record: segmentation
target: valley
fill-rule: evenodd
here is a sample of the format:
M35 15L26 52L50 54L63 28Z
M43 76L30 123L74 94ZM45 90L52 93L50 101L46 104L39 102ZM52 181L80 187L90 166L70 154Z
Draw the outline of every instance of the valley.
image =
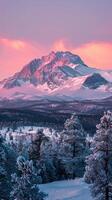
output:
M96 129L96 124L99 123L99 120L104 111L108 110L112 110L112 97L101 100L93 101L89 100L81 101L69 101L71 102L65 101L51 101L47 100L33 101L17 100L19 101L11 100L13 101L6 100L8 101L0 101L0 124L8 124L14 123L18 125L38 125L56 128L60 129L63 128L63 124L67 118L69 118L71 114L75 112L80 118L84 127L87 132L91 132L94 133Z

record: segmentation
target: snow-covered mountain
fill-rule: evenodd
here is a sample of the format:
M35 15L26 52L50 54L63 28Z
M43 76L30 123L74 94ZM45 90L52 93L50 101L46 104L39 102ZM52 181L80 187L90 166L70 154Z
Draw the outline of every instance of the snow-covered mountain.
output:
M112 73L93 68L86 65L78 55L75 55L70 52L51 52L50 54L39 59L35 59L28 64L24 66L22 70L11 77L0 82L0 98L19 99L30 99L47 98L56 99L54 98L63 99L76 99L74 98L82 99L96 98L100 98L107 97L112 95Z
M76 66L77 65L81 64L83 65L84 64L80 57L69 52L51 52L48 56L44 56L40 59L35 59L28 64L29 65L24 66L22 70L18 73L17 73L9 79L5 80L3 88L13 88L17 86L21 86L25 84L29 83L35 86L42 84L40 85L47 83L47 85L51 88L53 88L60 85L61 83L69 77L76 77L80 75L80 74L72 68Z

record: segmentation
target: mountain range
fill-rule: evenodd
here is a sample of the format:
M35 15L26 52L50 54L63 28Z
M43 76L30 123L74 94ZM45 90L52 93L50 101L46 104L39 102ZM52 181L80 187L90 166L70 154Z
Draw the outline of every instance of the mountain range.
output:
M21 71L6 79L0 82L0 99L3 100L3 99L16 100L20 99L25 100L36 100L45 99L62 101L62 100L66 101L77 100L103 99L112 96L112 71L106 71L94 68L87 66L81 58L77 55L75 55L70 52L66 51L66 52L59 51L57 52L52 52L48 55L37 59L32 60L32 61L23 67Z

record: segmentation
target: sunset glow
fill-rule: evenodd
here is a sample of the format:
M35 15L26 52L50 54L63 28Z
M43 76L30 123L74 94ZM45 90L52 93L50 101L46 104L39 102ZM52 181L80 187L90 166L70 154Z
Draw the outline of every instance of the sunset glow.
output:
M27 41L14 40L7 38L1 38L0 41L0 52L1 50L0 59L0 78L6 78L8 76L12 75L17 72L21 70L23 66L29 62L36 57L40 57L44 52L45 54L43 47L39 45L34 46L34 45Z
M21 49L25 48L25 42L18 40L11 40L6 38L2 38L0 41L0 43L4 46L15 49L16 50L21 50Z
M112 43L100 42L91 42L78 47L76 47L72 46L69 42L67 42L64 40L58 40L54 45L54 50L70 51L74 53L74 54L78 54L85 62L87 65L97 67L95 68L108 69L112 69Z
M112 197L112 160L112 130L112 0L17 0L0 0L0 200L58 200L69 200L73 199L80 200L110 200Z
M7 0L6 0L4 1L0 1L0 22L1 26L0 31L0 79L2 79L13 74L21 70L23 66L33 59L46 55L47 55L52 51L70 51L75 54L78 54L85 63L90 66L103 69L112 69L112 24L110 19L112 18L112 14L111 10L112 6L112 2L110 0L108 3L104 0L94 1L87 0L84 4L82 0L75 1L71 0L53 1L49 0L45 1L29 1L24 0L16 1L12 0L12 4Z

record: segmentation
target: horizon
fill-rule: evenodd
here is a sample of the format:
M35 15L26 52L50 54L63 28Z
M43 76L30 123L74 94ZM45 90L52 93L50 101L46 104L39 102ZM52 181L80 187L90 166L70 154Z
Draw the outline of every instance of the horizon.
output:
M112 2L108 0L108 4L105 0L94 0L94 2L89 0L85 2L81 0L77 1L70 0L70 1L65 0L59 1L60 0L55 1L47 0L48 1L22 0L18 1L12 0L11 3L7 0L0 0L0 22L1 26L0 35L0 80L8 77L21 70L23 66L35 58L37 58L46 55L52 51L69 51L80 56L84 63L90 66L106 70L111 70L112 68L112 25L111 19L112 17L111 6L112 8Z

